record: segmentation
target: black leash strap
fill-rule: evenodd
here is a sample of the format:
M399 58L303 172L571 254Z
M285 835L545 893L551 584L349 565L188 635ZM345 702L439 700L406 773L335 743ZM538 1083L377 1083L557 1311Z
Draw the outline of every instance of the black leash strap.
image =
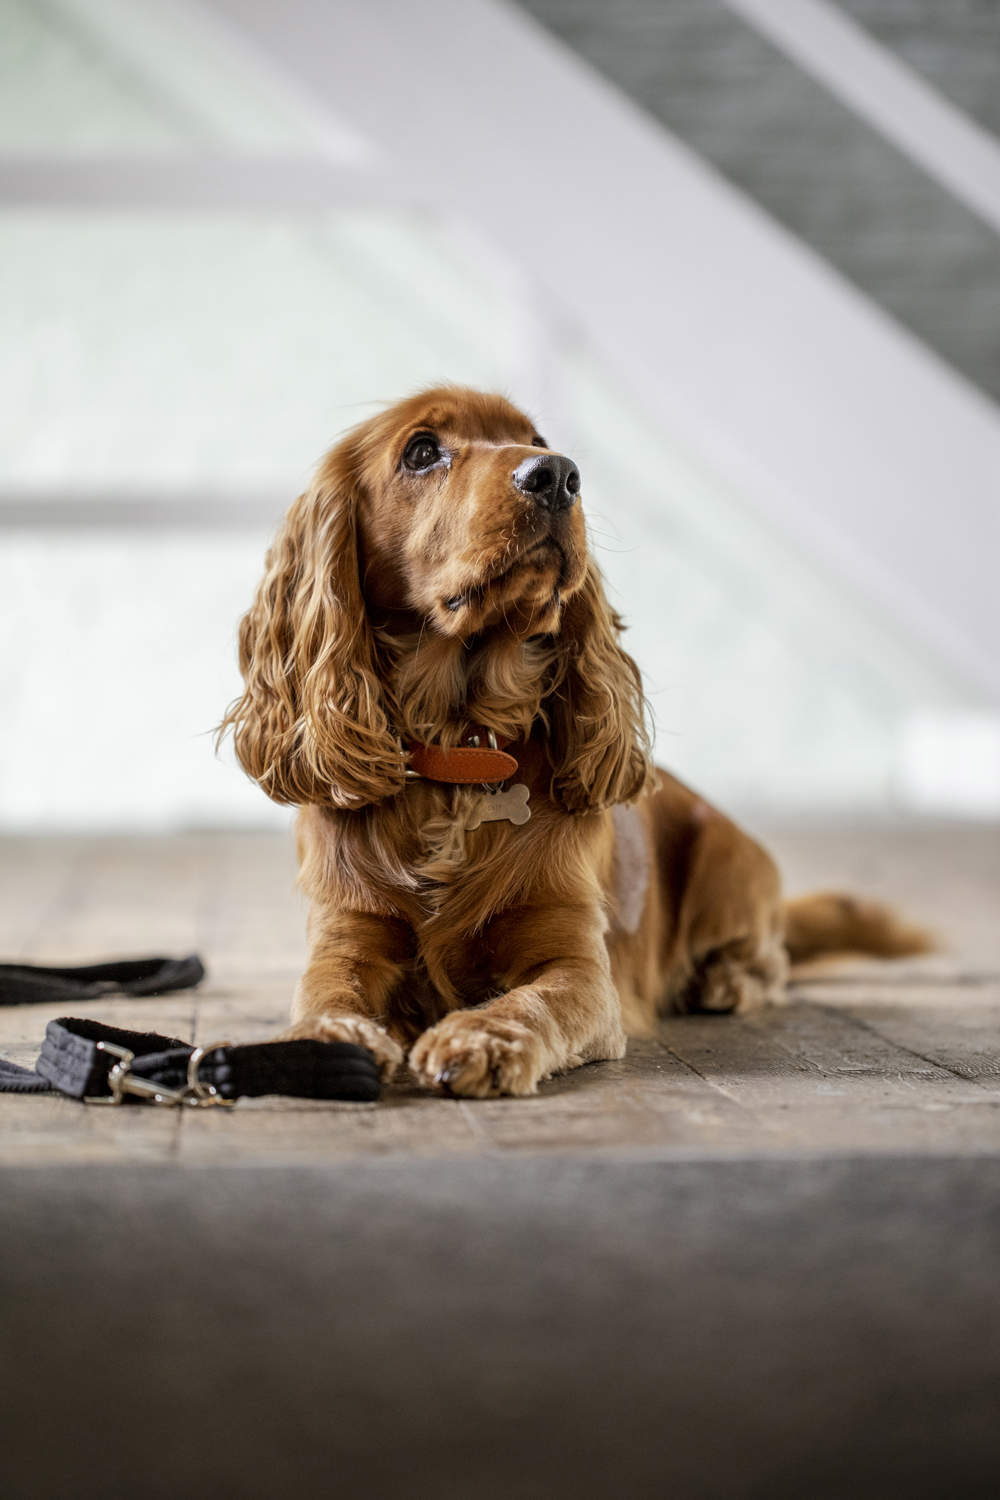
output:
M34 1071L0 1058L0 1092L33 1093L56 1091L85 1102L115 1105L142 1100L159 1104L201 1106L233 1104L238 1098L277 1094L308 1098L371 1101L379 1097L379 1082L374 1058L368 1050L351 1044L300 1040L238 1045L218 1041L197 1048L177 1038L116 1027L88 1019L65 1017L51 1021ZM21 965L0 965L0 1004L51 1002L113 994L148 995L195 986L205 974L200 960L195 955L182 959L148 959L60 969Z
M204 977L205 971L199 956L194 954L178 959L161 957L115 961L76 967L46 967L35 965L0 964L0 1005L7 1005L84 1000L115 994L146 996L196 987Z

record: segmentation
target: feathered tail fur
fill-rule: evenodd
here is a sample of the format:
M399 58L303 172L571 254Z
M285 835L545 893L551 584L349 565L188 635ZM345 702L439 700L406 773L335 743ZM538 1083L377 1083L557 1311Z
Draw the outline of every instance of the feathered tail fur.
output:
M936 945L931 933L899 917L890 907L835 892L820 892L785 902L785 943L791 964L798 964L823 955L838 953L857 953L887 958L907 956L932 951Z

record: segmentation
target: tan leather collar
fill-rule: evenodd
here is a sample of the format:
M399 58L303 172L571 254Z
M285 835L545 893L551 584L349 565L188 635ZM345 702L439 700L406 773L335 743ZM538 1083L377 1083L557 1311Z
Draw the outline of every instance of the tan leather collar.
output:
M470 726L465 743L451 747L434 744L407 744L409 764L408 775L439 782L468 785L498 783L506 780L517 772L520 763L504 748L513 743L480 726Z

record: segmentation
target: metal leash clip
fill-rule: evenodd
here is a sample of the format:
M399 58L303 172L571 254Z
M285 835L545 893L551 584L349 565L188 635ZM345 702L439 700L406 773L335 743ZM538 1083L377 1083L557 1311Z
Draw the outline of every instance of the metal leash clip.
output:
M223 1098L214 1086L198 1078L198 1070L205 1055L219 1047L231 1045L230 1041L218 1041L194 1048L188 1060L186 1084L183 1089L173 1089L131 1073L131 1066L135 1059L135 1053L128 1049L100 1039L95 1044L96 1048L117 1058L108 1075L109 1096L85 1096L83 1102L90 1104L116 1106L124 1104L127 1094L159 1105L196 1107L233 1106L237 1101Z

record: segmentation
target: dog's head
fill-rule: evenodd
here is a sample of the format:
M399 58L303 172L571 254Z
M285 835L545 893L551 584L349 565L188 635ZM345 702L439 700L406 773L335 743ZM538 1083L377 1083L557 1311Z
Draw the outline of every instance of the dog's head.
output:
M521 637L557 631L563 602L580 587L586 566L586 536L579 497L580 474L570 459L549 449L528 418L501 397L448 389L411 398L358 429L327 461L330 478L336 480L347 457L353 479L364 590L369 605L414 612L442 634L466 640L499 623Z
M222 724L233 729L237 754L246 771L278 802L356 808L398 794L405 782L405 753L386 688L386 666L372 629L373 617L384 632L397 628L488 650L543 637L553 642L541 711L548 726L553 795L570 811L585 811L635 796L647 774L642 698L637 669L618 644L620 622L607 605L597 570L588 558L578 470L569 458L549 448L526 416L502 397L445 387L411 398L355 428L325 458L310 489L293 504L267 558L265 577L240 630L240 663L247 687Z

